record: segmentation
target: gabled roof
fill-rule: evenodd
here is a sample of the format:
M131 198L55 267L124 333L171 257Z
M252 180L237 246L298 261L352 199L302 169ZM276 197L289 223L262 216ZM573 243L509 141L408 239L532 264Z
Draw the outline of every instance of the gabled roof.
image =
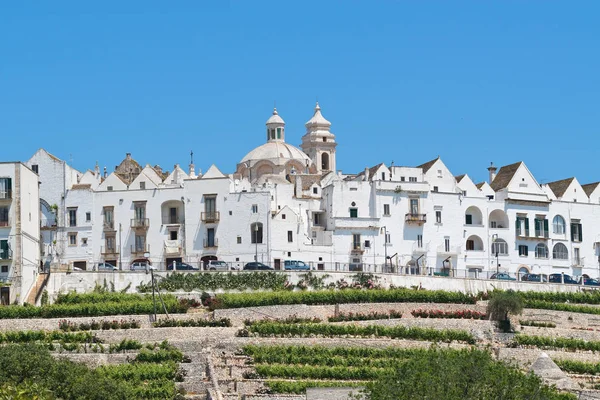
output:
M522 164L520 160L519 162L501 167L496 176L490 185L494 191L498 191L506 188L514 176L518 169Z
M369 178L372 178L376 173L381 166L384 166L384 163L380 163L375 166L370 168L368 168L369 174ZM365 172L366 171L363 171L356 176L364 176Z
M91 188L91 184L74 184L73 186L72 184L71 190L80 190L89 189Z
M424 174L425 173L429 171L428 170L440 159L439 155L436 159L432 160L418 166L416 167L422 169Z
M600 182L597 182L593 183L582 185L582 187L588 197L594 192L600 183Z
M561 198L575 178L571 177L572 178L569 178L557 181L551 182L547 184L557 198Z
M487 183L484 181L482 182L478 183L477 182L476 186L479 190L480 189Z
M459 183L466 175L467 174L463 174L455 177L457 183Z
M203 179L218 178L225 178L226 176L213 164L201 178Z

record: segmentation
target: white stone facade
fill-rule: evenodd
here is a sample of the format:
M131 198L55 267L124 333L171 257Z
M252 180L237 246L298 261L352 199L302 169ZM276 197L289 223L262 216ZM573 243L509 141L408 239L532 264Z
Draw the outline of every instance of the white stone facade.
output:
M235 167L235 173L225 175L213 164L205 174L197 173L192 163L187 173L177 165L169 175L157 166L141 166L129 154L110 176L98 168L82 174L41 149L26 165L39 165L43 228L54 212L59 217L51 237L44 237L44 256L47 263L68 268L75 267L90 269L99 262L107 261L127 270L134 260L148 259L161 270L176 259L195 265L214 258L227 261L237 268L254 259L280 268L285 260L301 260L311 264L315 269L388 271L417 274L446 273L457 276L486 277L497 271L598 276L600 265L600 191L598 183L583 186L573 178L540 186L522 161L500 168L490 167L490 181L476 184L466 175L454 176L439 158L415 167L403 167L381 164L354 175L336 171L336 138L317 104L302 140L301 149L286 143L285 123L276 110L268 121L266 143L249 152ZM256 137L265 137L259 128Z
M35 173L20 162L0 162L0 303L5 304L24 301L36 281L40 267L40 225L38 177Z

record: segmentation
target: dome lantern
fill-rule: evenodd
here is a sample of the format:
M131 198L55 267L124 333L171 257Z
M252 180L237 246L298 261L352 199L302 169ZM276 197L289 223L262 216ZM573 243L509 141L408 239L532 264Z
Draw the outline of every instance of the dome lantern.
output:
M276 108L274 108L272 116L268 119L266 123L267 129L267 142L278 141L285 142L285 123L283 119L279 115Z

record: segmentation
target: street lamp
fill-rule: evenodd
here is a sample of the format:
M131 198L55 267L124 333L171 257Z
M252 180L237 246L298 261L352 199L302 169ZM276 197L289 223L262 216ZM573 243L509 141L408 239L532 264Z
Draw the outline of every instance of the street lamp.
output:
M387 238L387 230L386 226L383 226L380 231L380 232L383 231L384 235L384 252L385 256L384 263L384 267L385 273L387 270L387 243L388 245Z
M122 226L120 222L119 224L119 270L122 270L122 243L121 239L122 233Z
M498 236L497 234L493 234L492 237L493 241L492 242L492 247L495 243L496 244L495 248L496 264L497 269L496 274L500 273L499 272L499 265L500 267L499 260L499 247L497 243Z
M258 221L254 226L254 230L255 248L255 261L258 262L258 256L257 258L258 252Z

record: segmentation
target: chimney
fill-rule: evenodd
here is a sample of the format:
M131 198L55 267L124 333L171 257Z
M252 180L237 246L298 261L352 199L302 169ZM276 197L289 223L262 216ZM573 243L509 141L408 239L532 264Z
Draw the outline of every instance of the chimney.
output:
M195 166L192 162L192 164L189 164L189 175L192 179L196 178L195 170Z
M172 183L177 184L179 184L179 164L175 164L174 167L173 172L173 176Z
M99 166L97 160L96 162L94 172L95 176L99 178L100 172Z
M159 166L161 165L155 165L154 168L156 172L160 175L161 175L161 179L162 177L163 172L161 167Z
M104 167L104 178L108 177L107 176L107 169L108 168Z
M369 179L369 168L365 168L364 175L364 181L368 181Z
M491 184L495 178L497 169L493 164L493 162L491 162L490 167L487 168L489 172L489 184Z

